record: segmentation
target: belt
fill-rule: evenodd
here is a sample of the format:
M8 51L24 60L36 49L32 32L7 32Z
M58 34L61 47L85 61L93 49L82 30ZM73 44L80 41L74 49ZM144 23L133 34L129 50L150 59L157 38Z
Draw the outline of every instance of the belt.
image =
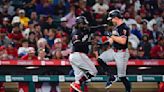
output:
M126 49L118 49L114 48L114 50L113 48L114 52L119 52L117 51L126 52Z

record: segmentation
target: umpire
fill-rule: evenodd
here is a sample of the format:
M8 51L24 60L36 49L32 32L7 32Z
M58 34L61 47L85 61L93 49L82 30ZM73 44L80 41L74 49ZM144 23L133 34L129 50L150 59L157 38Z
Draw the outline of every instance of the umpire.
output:
M126 89L126 92L131 92L131 85L127 78L126 77L126 72L128 60L130 56L129 57L128 45L128 41L129 29L125 23L123 22L122 17L122 16L119 10L113 10L108 13L107 21L112 21L113 24L117 26L116 27L112 32L112 34L109 38L108 42L114 46L112 48L105 51L99 56L98 61L98 62L103 69L107 72L108 76L110 76L106 84L106 88L109 88L112 84L112 83L117 81L117 78L119 78L124 85ZM106 63L109 61L112 61L115 60L117 69L117 76L119 77L115 77L112 75L110 70Z

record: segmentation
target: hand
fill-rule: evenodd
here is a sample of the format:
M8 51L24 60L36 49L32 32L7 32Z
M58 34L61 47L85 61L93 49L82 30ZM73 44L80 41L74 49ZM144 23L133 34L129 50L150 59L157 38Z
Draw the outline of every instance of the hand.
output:
M110 44L114 44L113 43L112 35L109 39Z

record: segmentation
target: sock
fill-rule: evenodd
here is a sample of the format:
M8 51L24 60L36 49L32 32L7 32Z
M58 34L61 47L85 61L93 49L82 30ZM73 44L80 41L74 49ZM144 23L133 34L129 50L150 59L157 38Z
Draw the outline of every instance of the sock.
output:
M79 80L80 84L81 84L87 80L89 79L85 76L84 76Z
M84 72L80 72L77 74L75 74L75 83L80 84L80 80L81 80L85 73Z
M120 79L123 83L126 89L126 92L131 92L131 84L127 79L126 77L120 77Z
M103 72L104 70L104 74L106 72L109 77L109 81L113 81L115 78L113 74L111 73L111 69L109 67L102 59L98 58L97 60L102 70Z
M93 78L91 77L95 77L93 75L88 72L86 72L84 76L82 76L80 80L79 79L80 84L86 81L87 80Z
M88 79L92 79L90 78L95 77L93 75L88 72L85 73Z

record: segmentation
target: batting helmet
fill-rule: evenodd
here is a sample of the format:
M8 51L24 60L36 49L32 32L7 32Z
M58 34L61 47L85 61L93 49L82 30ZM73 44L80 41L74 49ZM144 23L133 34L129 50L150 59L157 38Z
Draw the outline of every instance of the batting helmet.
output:
M87 17L82 16L78 16L77 18L76 16L76 23L77 23L80 24L78 23L88 24L88 22L86 18Z
M121 12L118 10L113 10L109 12L108 15L107 20L110 20L115 17L122 18Z

